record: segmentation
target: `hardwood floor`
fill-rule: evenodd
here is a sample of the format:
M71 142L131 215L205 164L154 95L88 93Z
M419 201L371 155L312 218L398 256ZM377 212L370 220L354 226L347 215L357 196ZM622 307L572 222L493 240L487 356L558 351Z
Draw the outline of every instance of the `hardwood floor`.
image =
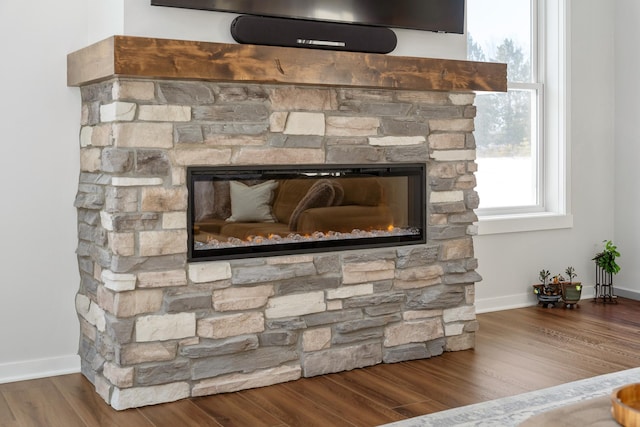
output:
M94 391L92 385L79 374L68 375L0 385L0 427L27 426L120 426L125 427L168 426L247 426L255 427L314 426L373 426L446 409L516 394L580 379L640 366L640 302L621 299L618 305L605 305L583 300L578 309L532 307L478 315L480 326L475 350L449 353L430 359L377 366L234 393L183 400L178 402L118 412L106 405Z

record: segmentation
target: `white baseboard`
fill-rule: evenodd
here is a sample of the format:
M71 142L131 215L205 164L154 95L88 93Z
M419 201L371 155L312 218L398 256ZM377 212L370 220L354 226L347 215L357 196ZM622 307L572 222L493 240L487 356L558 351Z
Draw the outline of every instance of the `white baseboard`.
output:
M640 300L640 292L635 290L630 290L622 288L615 287L614 292L617 296L630 299L636 300Z
M527 307L537 305L537 300L533 293L529 293L525 292L525 293L489 298L477 299L475 303L476 313L482 313L506 310ZM590 299L594 297L594 292L593 288L583 288L581 298L584 299ZM624 297L631 298L619 292L616 287L616 292L619 296ZM638 293L636 299L640 300L640 293Z
M46 377L80 372L80 359L78 355L70 355L43 359L39 359L9 363L0 364L0 384Z

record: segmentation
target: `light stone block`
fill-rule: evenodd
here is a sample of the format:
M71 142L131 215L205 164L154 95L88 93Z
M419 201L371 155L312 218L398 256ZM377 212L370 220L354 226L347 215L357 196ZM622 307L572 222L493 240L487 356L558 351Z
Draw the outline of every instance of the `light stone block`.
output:
M349 284L364 283L385 280L389 280L394 278L395 262L388 260L379 260L370 262L345 264L342 266L343 284Z
M357 117L335 116L331 116L326 118L326 136L373 136L378 135L378 130L380 126L380 121L378 118L370 117Z
M185 253L187 252L187 234L186 230L169 230L167 231L145 231L139 233L139 246L140 256L154 256L174 254Z
M257 312L249 312L201 319L197 321L197 335L206 338L220 339L229 337L263 332L265 328L264 323L264 314Z
M189 149L177 149L172 152L171 155L175 163L182 166L203 165L201 164L214 165L226 165L231 162L232 150L228 148L227 149L211 148L203 148L197 149L191 148Z
M382 363L382 348L379 342L337 348L333 348L305 354L303 362L303 376L309 377L355 369Z
M95 147L102 147L111 146L113 142L111 133L112 131L112 124L105 124L103 125L97 125L93 127L93 131L91 137L91 145Z
M441 246L442 260L446 261L469 258L473 257L473 243L471 238L467 238L463 239L458 239L441 242Z
M450 203L455 202L464 201L464 192L456 190L457 191L432 191L430 195L430 203Z
M137 280L136 275L132 274L119 273L115 273L109 270L102 270L101 275L101 279L105 287L116 292L130 291L135 289L136 281Z
M173 105L141 105L139 108L138 119L142 121L176 122L186 122L191 120L191 107L187 106Z
M190 383L182 382L145 387L138 387L123 389L115 387L112 393L111 402L111 406L117 410L122 410L163 403L173 402L190 396Z
M100 211L100 217L101 225L105 230L110 231L114 231L113 219L112 215L104 211Z
M195 313L180 313L176 314L156 315L143 316L136 319L135 328L135 338L136 342L163 341L191 337L196 335L196 320Z
M92 145L92 138L94 127L92 126L84 126L81 128L80 135L80 147L83 148Z
M188 266L188 275L190 280L194 283L207 283L231 279L232 275L230 262L202 262L200 263L190 263Z
M167 342L150 342L146 343L140 343L126 344L119 349L119 363L122 365L134 365L142 363L170 361L175 359L177 354L177 347L175 343Z
M135 237L134 233L119 233L110 232L108 235L108 241L109 249L114 255L125 256L131 256L135 255Z
M461 133L441 133L437 134L431 134L428 139L429 142L429 146L435 150L463 149L464 149L466 144L466 135Z
M214 148L225 146L264 146L266 142L264 135L229 135L207 134L204 141L207 146Z
M115 295L117 294L107 289L103 286L98 286L97 291L97 302L100 307L107 312L111 313L115 313Z
M463 334L446 338L445 351L460 351L470 349L475 347L475 334L471 333L463 333Z
M437 161L447 162L452 161L471 161L475 160L476 156L476 150L434 150L431 154L432 158Z
M444 328L445 334L445 336L449 337L453 336L460 335L464 332L464 328L465 324L463 323L454 323L450 324L445 324Z
M109 381L105 379L102 375L96 374L94 380L94 384L96 393L109 405L112 385Z
M472 132L474 129L474 119L433 119L429 121L429 127L432 132L442 131L459 132Z
M162 225L163 229L186 229L187 223L186 212L167 212L163 214Z
M86 172L96 172L101 170L101 148L82 148L80 151L80 167L81 171Z
M371 295L374 291L373 284L364 284L362 285L345 286L335 289L331 289L326 291L328 300L339 299L344 299L353 297L358 296Z
M285 265L294 264L311 263L314 261L314 257L309 255L291 255L287 256L282 256L270 258L267 259L267 265Z
M269 122L269 128L271 132L275 132L279 133L284 131L288 115L288 112L275 112L270 115Z
M303 333L303 338L302 343L303 351L307 352L311 352L329 348L331 345L331 337L332 335L331 328L319 328L321 329L308 330Z
M384 347L390 347L412 343L416 343L430 341L439 338L444 337L444 330L440 319L434 318L391 325L385 328L384 335Z
M293 111L297 110L314 111L335 110L338 106L335 90L328 88L321 89L281 85L269 91L269 96L273 110L280 111Z
M247 147L236 152L231 160L232 164L243 164L247 165L256 164L322 164L325 160L325 150L308 148L257 148Z
M134 368L132 367L122 368L111 362L105 362L103 369L103 374L105 378L117 387L124 388L132 387L134 379Z
M154 83L149 81L128 81L116 80L112 87L112 97L114 100L129 99L133 99L147 101L153 101L155 97Z
M111 181L111 185L118 187L123 187L146 186L158 186L163 184L163 179L158 177L141 178L129 177L113 177Z
M431 265L427 266L422 266L403 269L398 269L396 272L396 278L404 281L421 280L438 278L444 274L444 268L440 265Z
M172 271L148 272L144 272L138 273L138 287L143 288L152 288L171 287L186 286L188 282L185 270L170 270Z
M267 319L290 317L322 312L326 310L326 305L323 290L317 292L303 293L270 298L265 311L265 315Z
M192 397L205 396L214 394L234 392L251 388L263 387L290 381L296 380L301 378L301 366L285 366L256 371L248 374L240 373L226 375L204 380L194 385L192 392Z
M471 306L464 306L448 309L443 310L443 321L446 323L464 321L470 321L476 319L476 314L474 306L470 305Z
M100 121L103 122L126 121L130 121L134 120L136 112L136 104L134 103L117 101L110 104L100 105Z
M403 320L408 321L430 318L441 317L443 312L443 309L436 309L434 310L410 310L403 313Z
M405 269L396 270L396 280L394 280L394 288L406 290L422 288L442 283L442 278L444 271L441 265L432 265L430 266L416 267Z
M342 310L343 308L343 301L341 300L330 300L332 301L327 301L326 305L327 307L327 311L331 311Z
M447 105L450 101L448 93L444 92L426 91L399 91L396 96L397 100L401 102L405 102L420 103L438 105Z
M325 117L323 113L301 112L296 112L294 111L289 113L283 133L290 135L310 135L325 136Z
M450 93L449 98L454 105L472 105L475 99L476 95L473 93Z
M476 180L474 175L464 175L457 179L456 182L455 187L458 189L465 189L470 190L476 187Z
M106 323L104 310L98 306L98 304L92 301L87 297L77 293L76 300L76 310L79 315L84 318L87 322L96 327L99 332L104 332L106 328Z
M265 285L263 286L231 288L214 291L212 299L214 309L220 312L231 311L250 310L259 308L265 306L269 297L273 296L275 291L273 285Z
M141 210L144 212L161 212L184 211L185 221L188 201L188 193L186 187L171 188L157 187L147 187L142 189L141 196Z
M113 132L114 146L122 148L162 148L167 149L173 147L173 125L170 123L119 123L114 125Z
M422 144L426 142L426 138L423 136L396 136L398 137L390 136L385 137L369 137L369 144L375 146L406 146L417 145Z
M119 293L115 295L113 314L119 317L131 317L140 314L151 313L159 311L161 309L163 301L163 290L139 290L137 291L125 292Z

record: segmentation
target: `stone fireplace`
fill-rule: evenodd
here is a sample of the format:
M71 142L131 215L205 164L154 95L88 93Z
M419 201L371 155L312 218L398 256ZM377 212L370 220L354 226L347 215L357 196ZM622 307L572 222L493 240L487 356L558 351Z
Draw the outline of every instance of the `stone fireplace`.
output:
M81 87L82 101L80 174L76 204L78 212L78 258L81 281L76 300L81 332L80 347L83 374L94 384L97 392L116 410L233 391L374 365L429 357L474 347L474 283L480 280L473 251L474 220L479 196L475 193L474 90L506 90L506 69L503 65L349 53L121 37L115 37L69 55L69 85ZM324 167L366 165L425 165L426 239L401 245L343 250L339 248L295 254L241 257L197 262L189 257L190 227L188 195L190 168L251 166L262 169L285 165L316 165Z

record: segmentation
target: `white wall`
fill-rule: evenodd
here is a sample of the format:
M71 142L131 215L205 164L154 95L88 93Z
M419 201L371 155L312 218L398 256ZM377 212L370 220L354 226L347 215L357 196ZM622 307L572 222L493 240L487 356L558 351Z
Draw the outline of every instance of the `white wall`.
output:
M544 268L554 274L563 274L566 266L574 266L579 276L575 279L583 282L585 296L593 295L595 268L591 259L601 247L603 239L614 239L614 199L612 190L615 186L614 175L614 73L613 65L614 3L607 0L576 0L571 2L571 72L570 76L571 94L570 98L571 120L570 126L571 144L570 156L571 208L573 215L573 227L567 229L478 236L475 241L476 255L479 261L478 271L484 279L476 285L477 304L479 312L535 304L536 300L530 285L537 282L538 272Z
M631 292L627 295L640 299L640 265L636 258L640 248L640 228L638 224L640 217L640 192L638 188L640 181L640 169L638 165L640 157L640 129L639 125L640 113L640 81L637 76L640 68L640 51L638 44L640 37L640 3L636 0L616 0L615 63L616 97L615 110L616 145L615 158L615 242L618 246L622 256L619 260L621 270L614 280L615 284Z
M3 205L0 224L0 349L0 382L80 370L77 352L78 327L73 298L80 284L76 256L76 213L73 206L79 167L78 137L80 114L79 89L66 87L66 54L118 32L130 35L229 42L228 25L232 15L151 7L148 0L68 0L64 2L36 0L30 2L0 2L0 38L3 42L3 65L0 69L0 80L4 85L0 112L4 152L0 159ZM589 260L598 242L613 235L613 194L595 198L598 191L608 192L614 185L612 173L613 79L611 62L613 23L613 7L608 0L580 0L574 2L573 94L573 208L575 227L568 230L478 237L476 251L484 281L478 285L477 294L487 309L503 305L502 294L525 300L531 296L523 292L543 265L554 272L572 264L583 277L591 265ZM464 58L464 38L404 31L398 31L399 47L393 54L455 58ZM95 19L95 11L103 12L104 19Z
M80 108L79 91L66 87L66 54L86 44L86 6L84 0L70 0L59 2L41 0L36 2L0 1L0 37L2 48L0 120L1 130L0 181L2 185L2 206L0 213L0 381L77 369L78 320L75 314L74 297L79 285L79 276L75 254L76 242L76 214L73 204L77 185L79 148L78 143Z

